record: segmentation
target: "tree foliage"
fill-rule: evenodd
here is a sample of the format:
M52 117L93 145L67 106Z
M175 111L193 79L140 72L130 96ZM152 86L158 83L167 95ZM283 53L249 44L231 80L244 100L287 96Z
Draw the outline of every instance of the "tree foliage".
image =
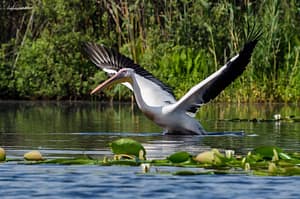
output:
M198 0L113 0L76 0L70 1L54 0L1 1L0 24L0 98L35 99L90 99L89 91L98 83L106 79L105 74L97 69L86 57L82 51L82 43L86 41L93 41L117 49L133 59L166 83L173 86L178 97L184 93L192 86L216 70L241 49L245 41L247 31L247 24L254 25L261 28L264 33L263 37L255 50L252 61L245 73L220 95L222 96L216 100L235 101L300 101L300 70L299 57L300 43L299 39L300 25L300 2L295 0L228 1L220 0L216 1ZM121 86L117 86L99 97L106 99L116 97L123 100L130 99L132 94Z

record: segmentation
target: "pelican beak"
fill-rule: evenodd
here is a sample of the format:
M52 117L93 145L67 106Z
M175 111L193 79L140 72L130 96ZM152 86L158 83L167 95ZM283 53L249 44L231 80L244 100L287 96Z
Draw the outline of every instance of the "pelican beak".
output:
M125 77L124 78L124 73L122 73L121 71L117 73L102 83L98 85L95 89L92 90L90 94L92 94L96 93L96 92L106 88L114 84L120 83L128 81L127 79L129 78Z

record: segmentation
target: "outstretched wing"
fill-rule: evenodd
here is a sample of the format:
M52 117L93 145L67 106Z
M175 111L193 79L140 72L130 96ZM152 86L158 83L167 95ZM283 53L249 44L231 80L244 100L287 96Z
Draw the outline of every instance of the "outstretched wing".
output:
M191 114L195 114L200 106L208 102L213 99L231 83L239 76L242 74L250 60L253 51L262 33L259 31L254 32L253 29L249 37L248 42L244 45L243 49L239 53L239 54L230 59L226 64L217 71L198 84L193 87L173 106L173 110L183 110Z
M85 43L84 48L91 61L97 66L107 72L110 76L116 73L123 68L132 68L135 72L138 78L136 78L143 93L148 96L146 100L148 100L151 105L162 105L166 103L175 103L175 98L172 89L171 89L155 77L149 72L137 64L129 58L113 50L97 44L87 42L89 43ZM122 83L132 90L133 90L129 83ZM160 98L161 103L158 103Z

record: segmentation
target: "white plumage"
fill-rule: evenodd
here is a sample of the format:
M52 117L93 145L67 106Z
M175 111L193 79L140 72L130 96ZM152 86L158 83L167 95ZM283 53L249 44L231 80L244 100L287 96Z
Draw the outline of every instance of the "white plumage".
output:
M155 123L163 128L165 133L172 134L206 134L206 132L198 121L193 117L201 105L206 103L213 99L243 72L250 60L253 51L261 35L259 31L252 31L248 41L239 53L228 61L225 65L208 77L193 87L180 99L177 102L171 89L157 79L150 73L128 58L121 54L111 49L92 43L86 43L85 47L86 51L92 62L109 74L111 77L92 91L92 94L112 84L119 83L123 84L133 91L137 103L142 112Z

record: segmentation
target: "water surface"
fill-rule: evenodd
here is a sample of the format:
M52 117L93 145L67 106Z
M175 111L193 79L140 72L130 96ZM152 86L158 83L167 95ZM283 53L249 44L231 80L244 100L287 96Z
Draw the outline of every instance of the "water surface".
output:
M96 102L0 102L0 145L6 149L8 158L21 158L25 152L34 149L40 150L46 158L77 157L87 155L97 158L112 155L108 146L109 142L122 137L130 137L139 141L145 146L148 158L164 158L174 152L182 150L195 154L213 148L218 148L219 150L232 149L237 153L244 154L257 146L266 145L276 145L288 151L300 151L300 123L294 122L236 122L228 121L224 119L241 118L249 119L258 118L273 118L274 113L284 116L300 116L299 107L295 105L231 104L210 104L202 108L197 116L206 130L212 132L235 131L244 131L246 136L162 136L162 130L142 115L135 105L127 104L103 104ZM6 198L29 198L38 196L40 198L66 198L75 196L79 198L104 196L112 198L131 198L135 196L146 198L160 197L165 198L191 197L196 198L200 196L208 198L298 198L299 177L256 177L249 175L180 176L141 174L140 167L120 167L41 165L24 165L12 162L0 164L0 195ZM150 168L170 171L176 168L161 167L163 168Z

